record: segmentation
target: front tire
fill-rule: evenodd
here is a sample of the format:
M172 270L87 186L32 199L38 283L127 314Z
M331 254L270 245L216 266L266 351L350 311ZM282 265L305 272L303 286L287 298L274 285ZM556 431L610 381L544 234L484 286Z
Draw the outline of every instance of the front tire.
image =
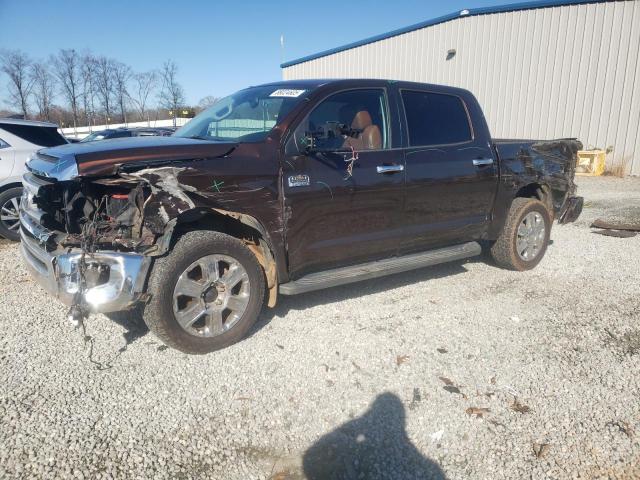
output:
M511 205L506 221L500 236L491 247L491 255L498 265L504 268L519 271L529 270L537 266L544 256L549 242L552 220L547 208L540 200L529 198L515 198Z
M151 272L147 290L152 296L144 309L143 319L151 331L167 345L189 354L204 354L232 345L243 338L256 321L263 304L265 291L265 279L263 270L255 256L240 240L222 233L209 231L193 231L183 235L168 255L157 260Z
M20 228L19 213L19 207L22 194L22 187L14 187L0 193L0 236L12 241L19 241L20 237L19 228Z

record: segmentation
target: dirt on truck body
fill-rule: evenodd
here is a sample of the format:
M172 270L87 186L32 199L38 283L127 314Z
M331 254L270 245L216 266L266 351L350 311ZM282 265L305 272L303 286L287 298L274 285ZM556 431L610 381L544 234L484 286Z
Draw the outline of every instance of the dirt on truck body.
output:
M479 241L488 241L499 264L520 270L533 268L543 257L553 219L565 224L579 216L583 199L575 196L574 169L578 140L492 140L476 99L465 90L429 85L371 80L284 82L245 89L217 103L170 137L118 139L56 147L40 151L29 161L21 210L22 253L33 274L47 290L71 307L70 316L80 322L88 313L116 311L143 305L147 324L169 345L197 354L225 346L241 338L255 320L266 291L269 306L275 305L278 293L295 294L479 254Z

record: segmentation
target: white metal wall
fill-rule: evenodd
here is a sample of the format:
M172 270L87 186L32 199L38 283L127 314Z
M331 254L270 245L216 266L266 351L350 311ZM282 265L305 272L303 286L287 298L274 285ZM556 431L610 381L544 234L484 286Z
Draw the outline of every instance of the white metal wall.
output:
M493 136L505 138L546 138L577 137L588 147L614 147L607 159L609 166L624 165L627 173L640 176L640 0L564 6L464 17L284 68L283 79L322 78L386 78L452 85L469 89L476 95L484 110ZM457 49L453 59L446 60L448 49Z

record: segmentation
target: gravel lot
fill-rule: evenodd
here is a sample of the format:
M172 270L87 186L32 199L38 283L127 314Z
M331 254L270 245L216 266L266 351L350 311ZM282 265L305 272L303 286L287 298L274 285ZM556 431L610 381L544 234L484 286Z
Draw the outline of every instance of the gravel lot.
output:
M277 309L265 313L250 338L228 349L202 357L188 356L166 348L142 327L124 318L90 317L85 337L66 322L66 309L47 297L28 277L19 260L17 247L0 240L0 325L0 477L299 479L308 478L430 478L441 479L640 478L640 238L612 238L591 233L589 223L597 217L640 222L640 179L579 178L580 192L588 201L582 217L574 225L554 227L547 256L537 269L523 274L501 270L479 259L290 298L282 297Z

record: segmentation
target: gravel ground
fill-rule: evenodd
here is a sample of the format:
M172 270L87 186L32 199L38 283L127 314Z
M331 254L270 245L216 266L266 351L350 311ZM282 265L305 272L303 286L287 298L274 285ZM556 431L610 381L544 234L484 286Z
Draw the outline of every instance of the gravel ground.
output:
M547 256L537 269L526 273L507 272L478 259L280 300L277 309L265 313L249 338L226 350L205 356L188 356L166 348L140 326L123 317L92 316L87 324L86 338L67 324L64 308L43 294L20 265L17 246L0 242L0 321L3 331L0 346L0 477L299 479L306 478L430 478L441 479L640 478L640 305L639 300L640 238L620 239L593 234L588 225L596 218L640 221L640 179L580 178L580 191L588 201L582 217L573 225L554 227Z

